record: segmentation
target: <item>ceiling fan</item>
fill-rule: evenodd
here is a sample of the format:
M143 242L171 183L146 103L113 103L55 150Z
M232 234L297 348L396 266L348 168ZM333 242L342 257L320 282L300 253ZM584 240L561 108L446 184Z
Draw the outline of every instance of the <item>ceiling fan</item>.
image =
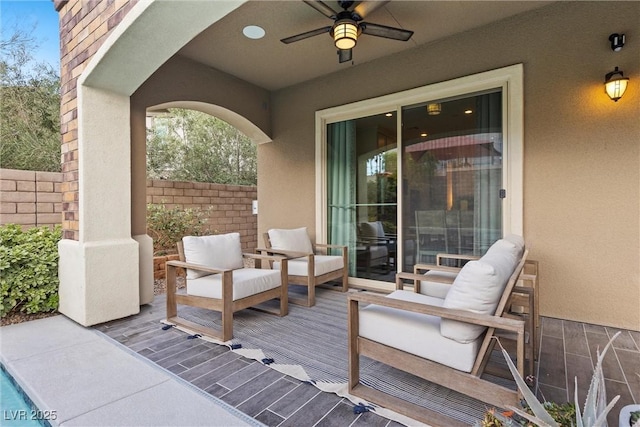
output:
M352 48L356 45L358 37L362 34L404 41L409 40L413 34L413 31L371 23L363 21L367 15L387 3L389 1L360 1L353 10L348 10L356 2L343 0L337 2L343 10L338 12L320 0L302 0L307 4L334 21L333 25L320 28L282 39L283 43L287 44L325 33L330 33L338 50L339 63L346 62L352 60Z

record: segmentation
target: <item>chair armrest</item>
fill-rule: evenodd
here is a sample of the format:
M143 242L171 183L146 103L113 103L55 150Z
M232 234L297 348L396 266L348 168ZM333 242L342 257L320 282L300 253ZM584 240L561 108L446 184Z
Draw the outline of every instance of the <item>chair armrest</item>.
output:
M405 272L401 272L396 274L396 290L404 290L404 285L403 280L414 280L414 292L419 293L420 291L420 281L427 280L431 282L435 282L447 285L452 285L452 283L446 279L442 279L435 277L427 277L423 274L411 273Z
M433 264L414 264L414 272L416 275L418 271L434 271L454 273L458 274L461 269L462 268L445 266Z
M377 305L423 314L431 315L439 317L487 327L510 331L524 335L524 320L511 319L490 315L475 313L463 310L447 308L390 298L365 292L349 294L348 298L349 302L365 303Z
M332 245L324 243L317 243L313 245L313 247L314 251L319 248L324 249L341 249L342 251L342 255L345 255L347 252L347 247L343 245Z
M401 272L396 274L396 279L401 279L418 281L422 281L427 280L431 282L443 283L451 286L452 282L445 279L441 279L436 277L428 277L423 274L417 273Z
M281 255L286 258L289 259L305 257L308 257L310 254L302 252L289 251L280 249L268 248L256 248L255 251L258 252L264 252L262 253Z
M440 253L436 255L436 263L437 265L441 265L443 259L460 260L464 260L468 261L481 259L480 258L480 256L473 255L457 254Z
M229 269L221 269L213 268L205 266L199 264L195 264L174 260L170 261L167 261L166 264L168 266L185 268L199 271L214 274L218 274L227 272L233 270Z
M347 248L348 247L343 245L329 244L321 244L317 243L314 245L315 247L326 248L342 249L346 250Z
M266 255L261 254L243 253L243 257L253 259L264 260L281 262L285 262L288 258L284 256Z

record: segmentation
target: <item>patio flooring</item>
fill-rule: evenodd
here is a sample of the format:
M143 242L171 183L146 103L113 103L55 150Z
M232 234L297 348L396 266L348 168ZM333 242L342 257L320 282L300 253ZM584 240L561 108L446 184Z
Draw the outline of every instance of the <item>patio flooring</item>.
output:
M197 339L185 341L185 333L174 329L162 332L159 322L165 315L165 297L157 295L153 303L143 307L139 315L99 325L96 329L160 366L266 425L276 426L395 426L399 424L371 412L354 414L351 402L336 395L322 392L312 386L280 373L256 361L244 358L224 347ZM541 342L537 367L538 395L557 402L573 401L574 377L578 377L579 393L586 393L592 373L597 348L602 349L617 330L610 328L551 318L541 318ZM640 403L640 332L624 331L607 354L604 365L608 398L620 394L620 399L609 416L609 426L617 426L619 409L630 403ZM584 403L584 396L580 395L580 405Z

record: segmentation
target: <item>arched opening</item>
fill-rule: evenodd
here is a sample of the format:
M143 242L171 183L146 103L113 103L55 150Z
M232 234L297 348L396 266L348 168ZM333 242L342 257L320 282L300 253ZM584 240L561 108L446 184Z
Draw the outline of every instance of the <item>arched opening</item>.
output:
M252 208L257 196L257 145L235 126L213 115L192 109L178 108L160 109L156 107L147 111L146 186L146 233L153 238L154 257L160 257L177 254L176 242L186 235L201 235L239 232L243 250L252 251L258 245L257 216ZM162 259L154 259L154 285L163 277Z
M223 2L185 2L178 8L170 2L140 2L133 7L98 50L78 80L77 92L78 130L78 203L79 207L78 240L62 240L59 245L60 263L60 312L81 324L87 326L138 313L140 304L148 303L153 286L152 249L151 240L136 219L139 200L144 204L144 197L140 197L139 182L145 183L144 145L135 142L145 138L144 125L146 107L135 100L135 93L183 46L196 35L241 5L244 1ZM168 98L146 105L153 105L172 100ZM205 80L196 78L196 84L204 84ZM262 131L265 143L267 131ZM139 96L138 101L146 99Z

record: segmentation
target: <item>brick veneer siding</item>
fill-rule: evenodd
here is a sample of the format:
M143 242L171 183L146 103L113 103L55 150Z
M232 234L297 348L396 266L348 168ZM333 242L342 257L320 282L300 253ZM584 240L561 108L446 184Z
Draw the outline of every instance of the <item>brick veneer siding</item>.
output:
M63 239L79 240L79 228L78 141L77 102L77 80L95 53L103 43L110 32L117 25L136 2L128 0L72 0L68 1L54 0L54 7L59 13L61 59L60 63L61 91L61 148L63 181L62 185Z
M62 173L56 172L44 172L4 169L0 169L0 224L15 223L27 228L44 225L53 226L61 223L62 213Z
M240 232L243 250L251 251L258 246L257 229L257 215L252 215L252 201L257 199L257 187L190 182L181 182L161 180L147 180L147 203L164 204L168 207L199 208L209 212L208 224L213 229L221 233L232 232ZM15 223L27 228L40 225L52 226L63 223L63 179L64 173L27 171L6 169L0 169L0 224Z
M193 182L180 182L160 180L147 180L147 203L163 204L169 207L178 206L184 208L200 208L204 210L209 209L209 226L220 233L235 232L240 232L243 249L252 250L258 246L257 231L257 215L252 215L252 201L257 199L257 188L253 186L240 186Z

